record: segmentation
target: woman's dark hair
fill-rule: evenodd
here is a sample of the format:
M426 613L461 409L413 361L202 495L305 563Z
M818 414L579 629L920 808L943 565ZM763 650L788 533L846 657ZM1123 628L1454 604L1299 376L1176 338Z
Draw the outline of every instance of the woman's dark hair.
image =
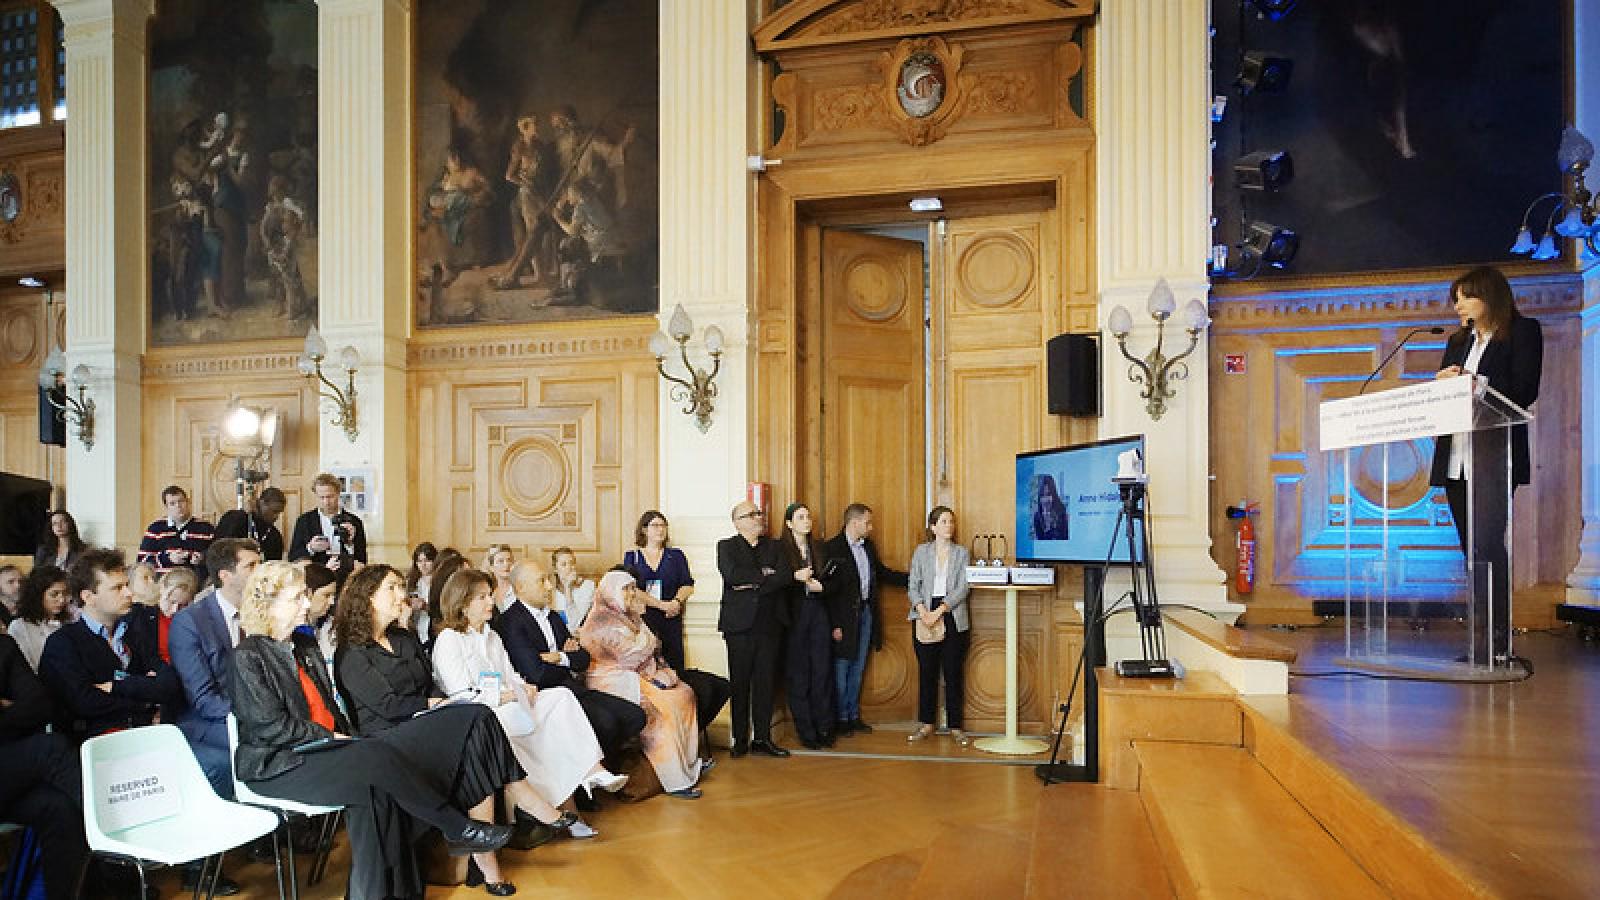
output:
M805 537L810 562L802 561L798 547L799 536L793 531L791 524L794 514L801 509L810 510L807 504L796 502L787 507L783 527L781 544L788 563L798 568L803 563L814 567L816 552L819 545L809 533Z
M645 512L638 521L635 533L635 546L642 548L646 546L646 528L653 521L658 518L664 523L668 523L667 518L658 510L652 509ZM670 546L670 539L663 541L663 547Z
M1475 297L1486 305L1488 322L1476 322L1477 327L1493 333L1495 339L1509 340L1509 323L1520 315L1516 307L1513 292L1505 276L1496 268L1489 266L1480 266L1469 271L1458 278L1452 283L1448 296L1452 303L1459 296Z
M308 565L305 568L305 580L307 592L314 593L318 590L329 585L338 583L338 575L324 566Z
M338 643L343 646L364 646L374 643L372 599L378 589L390 574L399 575L398 571L389 565L379 563L366 566L348 578L336 602L334 618L334 628Z
M39 547L46 550L54 558L58 548L57 539L53 531L53 523L55 516L59 515L65 517L68 527L67 531L68 553L69 557L78 555L86 546L81 538L75 518L66 509L59 509L51 512L46 518L44 528L39 541Z
M424 541L418 544L411 553L411 564L406 577L406 587L408 595L414 594L422 574L416 563L416 559L421 556L437 564L439 552L433 543Z
M428 601L430 628L437 629L442 621L442 614L440 603L443 588L450 576L463 567L468 566L467 560L452 548L441 550L435 564L435 568L430 581Z
M473 590L480 585L489 585L492 591L494 580L489 573L463 566L450 576L441 593L441 628L465 632L468 624L466 611Z
M928 516L924 534L925 541L931 541L935 540L933 528L943 514L949 513L954 520L955 516L954 511L950 507L943 505L938 505L931 510Z
M56 566L44 565L34 568L25 579L20 592L17 610L18 618L34 624L41 624L49 617L44 607L44 594L57 583L65 585L68 581L67 573ZM62 621L70 619L72 602L68 601L56 618Z

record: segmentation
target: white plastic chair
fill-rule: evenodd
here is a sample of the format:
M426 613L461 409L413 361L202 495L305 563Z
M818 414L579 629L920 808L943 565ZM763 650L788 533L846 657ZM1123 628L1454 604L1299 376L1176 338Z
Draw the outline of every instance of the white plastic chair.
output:
M275 832L279 821L271 813L220 798L208 781L182 733L174 725L162 724L134 728L91 738L80 749L84 803L84 830L92 856L99 855L134 865L138 872L142 897L146 888L145 863L174 866L204 859L194 894L197 898L209 875L208 897L214 893L225 852ZM110 786L100 782L100 765L134 757L161 757L173 784L163 786L176 793L176 810L167 815L127 824L108 832L100 820L100 797L109 795ZM283 897L282 872L280 855L279 894Z
M296 815L306 817L326 817L319 832L317 850L307 880L308 887L316 885L325 872L342 807L321 806L257 794L244 782L238 779L235 772L233 782L237 802L267 810L278 816L284 835L284 844L287 848L290 897L294 900L299 900L290 818ZM230 759L235 758L238 745L237 719L230 712L226 720Z

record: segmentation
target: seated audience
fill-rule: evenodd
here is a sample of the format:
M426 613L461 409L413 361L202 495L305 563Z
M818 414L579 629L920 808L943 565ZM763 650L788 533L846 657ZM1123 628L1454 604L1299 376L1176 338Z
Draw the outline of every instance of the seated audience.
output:
M412 565L406 577L407 594L411 602L413 612L408 628L426 639L431 636L430 621L427 605L431 580L439 554L438 549L430 542L423 541L416 546L412 553Z
M333 672L333 663L336 647L333 614L339 581L336 575L323 567L305 566L303 572L306 583L309 607L306 621L297 626L292 638L297 656L321 659L329 672Z
M492 544L485 553L484 571L493 576L493 595L497 612L503 611L510 602L509 595L511 591L510 572L516 560L509 546L501 544Z
M670 795L691 800L702 795L696 784L705 765L699 757L695 694L659 656L660 644L642 619L646 594L636 589L632 575L615 571L603 576L597 589L596 602L579 634L582 646L594 660L586 679L590 686L636 704L645 712L646 724L640 736L643 749L663 787Z
M214 542L208 550L206 564L216 582L194 603L173 618L170 630L170 650L189 705L176 723L188 739L203 770L220 796L233 797L232 778L226 723L230 708L228 681L232 674L231 657L242 635L240 629L240 606L247 581L261 560L257 545L248 539L226 538Z
M192 603L199 589L199 582L192 569L174 569L161 577L157 583L158 598L157 606L153 608L158 613L157 626L159 637L158 644L161 657L168 662L172 661L170 653L170 629L172 618Z
M159 581L160 577L153 566L147 563L137 563L128 569L129 587L136 607L158 607L160 595Z
M34 829L39 836L46 900L66 900L77 896L77 879L88 853L83 828L81 777L77 750L63 735L45 733L52 716L50 695L26 663L12 639L0 633L0 759L4 759L4 777L0 777L0 822L20 823Z
M439 606L443 587L451 575L461 568L469 565L463 555L453 547L447 547L440 550L430 579L426 605L427 632L418 632L419 639L429 644L441 629L442 613Z
M289 561L310 560L311 564L325 566L336 572L348 573L367 560L367 547L363 521L359 517L342 508L341 485L337 477L328 473L320 473L312 480L316 503L315 508L306 511L296 520L287 552Z
M562 619L568 629L574 631L579 628L593 603L595 583L580 574L576 554L569 547L559 547L551 554L556 580L553 590L552 608Z
M614 775L603 768L601 748L579 702L567 687L541 689L524 681L512 666L498 634L487 625L494 606L490 575L471 569L461 569L446 583L441 601L444 622L431 653L435 684L449 698L475 693L478 702L494 708L518 758L538 794L553 806L566 803L580 786L590 795L595 788L616 792L626 784L627 776ZM579 819L568 831L574 837L593 837L597 832Z
M517 599L494 623L514 668L525 681L541 689L566 687L576 695L606 756L615 759L624 745L645 727L646 717L637 704L583 684L578 677L590 668L590 654L579 645L560 618L549 613L550 586L548 574L536 560L528 560L513 566L511 579Z
M215 534L217 538L237 538L254 540L260 548L263 560L284 560L285 544L282 533L275 524L287 506L286 495L278 487L266 487L250 503L250 510L234 509L223 514L216 524Z
M311 804L344 807L351 849L351 868L346 895L351 900L420 900L425 893L413 846L413 821L439 829L457 852L492 852L507 843L512 829L469 818L441 787L461 782L467 773L461 764L435 770L420 769L395 744L424 737L433 723L419 720L373 739L348 740L353 731L334 702L328 674L315 660L297 659L287 639L304 619L307 606L304 578L296 566L271 561L257 567L242 596L239 625L244 635L232 657L229 691L239 734L235 761L239 777L259 794ZM318 741L325 742L319 752L306 752Z
M150 564L158 575L177 567L190 567L203 581L207 574L204 567L204 554L216 535L213 524L192 517L190 498L184 489L176 485L170 485L162 491L161 498L167 512L166 516L149 524L140 543L137 562Z
M129 629L125 618L132 606L126 564L120 551L92 547L84 551L68 574L70 591L81 599L82 618L62 627L47 639L40 661L39 675L55 699L58 726L63 733L79 740L111 731L160 721L162 707L181 705L184 691L173 668L161 660L153 636Z
M34 556L34 567L49 565L67 571L85 547L74 518L67 510L56 510L51 514Z
M420 771L460 771L452 792L457 806L480 820L494 819L495 791L504 786L519 826L533 832L541 824L564 830L577 821L575 813L563 813L539 797L518 761L494 712L478 703L461 702L438 708L443 698L433 696L432 668L418 638L396 624L407 609L403 578L395 569L379 563L352 574L341 594L335 619L338 645L335 658L335 678L353 726L362 736L383 735ZM504 885L493 851L474 855L474 861L484 880L492 885ZM405 728L426 711L426 721L421 729Z
M38 671L40 657L47 639L61 627L72 621L69 611L67 575L64 571L51 565L43 565L32 569L23 585L16 618L5 630L14 640L33 672Z
M0 565L0 628L7 626L15 619L18 613L22 583L22 573L18 566L11 564Z

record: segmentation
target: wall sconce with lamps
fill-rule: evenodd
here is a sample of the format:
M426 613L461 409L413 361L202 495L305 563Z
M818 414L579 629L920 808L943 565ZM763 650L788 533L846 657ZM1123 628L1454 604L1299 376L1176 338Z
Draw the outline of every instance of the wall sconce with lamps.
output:
M320 397L334 402L336 414L331 424L343 430L348 440L354 442L359 435L356 400L357 394L354 376L360 364L359 352L348 344L339 351L338 364L346 373L346 385L342 390L322 372L322 362L328 356L328 346L314 325L308 330L303 353L298 361L298 370L306 379L321 383L326 389L319 389Z
M688 375L687 379L668 373L665 367L665 359L671 349L668 335L658 331L649 339L649 350L656 359L660 376L673 385L668 394L674 402L684 403L683 413L694 416L697 427L703 434L709 430L717 390L714 380L719 372L724 340L720 327L711 324L704 331L704 344L714 363L709 371L695 367L688 358L686 347L693 330L693 323L681 304L677 304L669 320L668 329L672 339L677 342L683 366Z
M1148 312L1157 323L1156 344L1142 360L1129 353L1126 340L1133 327L1130 312L1122 305L1115 306L1109 317L1108 325L1124 357L1130 362L1129 379L1133 384L1143 386L1139 396L1147 401L1146 409L1152 420L1159 420L1166 410L1166 401L1177 396L1173 383L1188 378L1188 369L1185 360L1197 346L1199 334L1209 326L1210 321L1206 306L1198 299L1193 299L1184 307L1184 317L1190 343L1184 351L1172 357L1163 356L1165 322L1176 312L1176 298L1164 278L1158 281L1147 303Z
M1556 259L1562 254L1556 242L1556 236L1583 241L1590 255L1600 256L1600 200L1586 188L1585 173L1593 159L1595 147L1575 126L1568 125L1563 133L1557 150L1557 165L1563 176L1571 176L1572 182L1563 191L1544 194L1532 201L1526 211L1510 252L1517 255L1529 255L1531 259L1541 262ZM1536 241L1530 226L1536 206L1548 199L1556 200L1545 223L1543 235Z
M87 393L92 373L87 365L79 364L70 371L71 385L76 388L76 397L69 395L67 389L68 375L66 356L50 337L50 326L53 319L53 289L44 279L29 274L18 279L19 286L45 291L45 344L51 348L39 370L38 382L48 403L57 410L57 414L69 419L76 428L78 437L86 451L91 450L94 440L95 402Z

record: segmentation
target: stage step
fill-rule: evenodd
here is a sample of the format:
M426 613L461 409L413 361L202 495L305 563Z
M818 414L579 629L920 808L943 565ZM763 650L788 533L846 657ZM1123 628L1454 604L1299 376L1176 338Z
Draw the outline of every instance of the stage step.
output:
M1180 679L1123 678L1107 667L1096 668L1101 700L1099 730L1101 783L1116 790L1134 791L1139 787L1139 764L1132 747L1135 741L1175 741L1239 746L1242 742L1242 721L1235 690L1213 672L1197 670Z
M1522 897L1593 897L1593 887L1575 883L1557 856L1538 858L1507 846L1503 834L1449 800L1448 786L1428 783L1317 714L1292 697L1250 697L1239 701L1244 714L1246 746L1258 761L1392 895L1410 898Z
M1279 898L1340 898L1346 900L1389 895L1247 750L1217 745L1138 741L1133 745L1141 768L1139 790L1177 895L1186 898L1232 898L1258 895Z
M1095 784L1056 784L1043 789L1036 815L1024 897L1030 900L1157 900L1174 896L1142 802L1137 792L1112 790ZM998 893L987 892L973 896L1006 896Z

